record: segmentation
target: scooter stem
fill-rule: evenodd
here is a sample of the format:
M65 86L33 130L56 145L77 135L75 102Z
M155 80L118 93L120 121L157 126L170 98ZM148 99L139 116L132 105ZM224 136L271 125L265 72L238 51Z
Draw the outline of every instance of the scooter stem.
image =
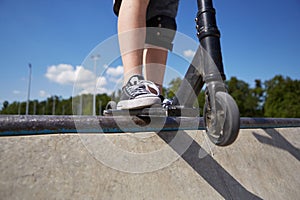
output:
M195 18L196 23L197 35L199 39L200 45L186 73L183 81L179 88L173 101L173 105L176 105L182 107L192 107L198 96L205 82L207 84L211 82L223 82L226 78L224 72L222 60L222 56L220 42L220 32L217 27L216 22L215 14L215 10L213 7L212 0L197 0L198 7L198 11L196 19Z

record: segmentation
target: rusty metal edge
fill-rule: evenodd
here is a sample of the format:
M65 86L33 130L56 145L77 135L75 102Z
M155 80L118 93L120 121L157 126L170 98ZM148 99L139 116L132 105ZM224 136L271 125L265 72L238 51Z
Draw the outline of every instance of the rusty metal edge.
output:
M146 117L142 118L131 116L122 117L120 116L116 117L98 116L59 116L53 115L49 116L31 115L23 116L25 115L0 115L0 136L36 135L49 134L87 133L112 133L135 132L145 132L152 131L156 132L165 131L188 130L205 130L203 119L202 117L154 117L150 119ZM242 117L240 120L240 129L273 128L300 127L300 118L250 118ZM151 120L163 121L164 125L163 126L153 123L149 124ZM131 126L133 121L137 126ZM118 126L122 124L121 128Z

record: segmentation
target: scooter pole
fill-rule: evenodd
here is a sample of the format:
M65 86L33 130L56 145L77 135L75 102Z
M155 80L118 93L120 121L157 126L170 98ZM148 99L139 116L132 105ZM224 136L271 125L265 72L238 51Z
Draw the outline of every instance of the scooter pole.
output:
M196 19L195 18L196 23L197 35L199 39L201 46L206 50L208 54L214 62L217 67L217 70L208 68L207 71L205 69L205 82L210 81L210 76L216 76L214 75L221 76L225 80L222 58L221 48L220 41L220 32L218 29L215 16L216 12L213 6L212 0L197 0L198 6L198 11Z
M215 10L213 6L212 0L197 0L198 7L198 11L196 19L195 18L196 24L197 34L200 44L200 45L186 73L183 81L179 88L173 101L173 105L184 107L192 107L204 84L215 81L221 81L226 79L225 76L223 67L221 50L220 41L220 32L217 27L215 15ZM210 67L204 64L203 63L204 54L209 56L213 62L215 67ZM203 54L203 48L206 51Z

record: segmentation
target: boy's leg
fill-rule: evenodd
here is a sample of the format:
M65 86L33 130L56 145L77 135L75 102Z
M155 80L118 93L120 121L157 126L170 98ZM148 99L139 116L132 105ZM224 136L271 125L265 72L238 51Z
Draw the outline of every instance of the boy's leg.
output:
M143 79L142 75L143 53L145 44L146 32L146 10L156 10L148 7L150 0L123 0L119 12L118 28L120 48L124 67L124 86L122 89L122 94L121 99L117 106L120 109L131 109L144 107L154 105L152 104L160 103L160 99L157 94L152 92L153 87L157 91L156 87L152 82L141 80ZM156 29L154 35L158 36L161 35L160 37L154 37L154 43L148 43L157 46L161 46L166 49L149 48L148 52L146 52L146 62L148 66L146 70L147 79L155 82L160 85L162 85L167 55L167 50L172 48L171 40L173 40L174 35L164 34L164 30L160 30L158 34ZM174 24L176 30L176 23L173 17L173 15L169 17L162 17L155 15L156 17L149 19L151 12L147 12L147 26L149 25L154 27L169 28L174 30ZM170 4L166 1L156 1L160 3L153 7L161 7L161 4L165 2L168 5L175 5L174 9L177 13L177 0L171 0L175 1ZM150 35L150 41L153 41L152 34L147 33L147 37ZM161 22L167 20L172 17L172 20L165 23ZM168 39L165 41L160 39L161 37ZM169 10L167 6L165 10Z
M120 8L118 22L119 43L124 67L124 84L126 84L129 79L133 75L141 75L142 71L143 53L145 41L146 13L148 5L150 0L123 0Z
M151 81L158 85L160 89L160 93L162 93L162 87L166 65L167 58L168 54L168 50L172 50L173 44L172 44L175 34L177 27L176 23L175 18L177 14L178 6L178 0L166 0L162 1L158 0L151 0L148 7L146 18L147 31L146 42L148 46L145 55L145 75L146 79Z
M168 50L166 49L155 46L153 46L152 48L150 44L149 46L145 51L145 76L146 80L150 80L156 84L159 88L160 92L161 95L162 93L162 88L164 77L166 67L166 63L168 54Z
M149 2L149 0L123 0L119 12L118 28L120 49L124 68L124 83L120 100L117 105L117 109L135 109L147 107L161 102L160 98L155 94L152 93L151 89L158 90L156 86L151 82L145 81L142 76L143 53L145 44L146 30L146 13Z

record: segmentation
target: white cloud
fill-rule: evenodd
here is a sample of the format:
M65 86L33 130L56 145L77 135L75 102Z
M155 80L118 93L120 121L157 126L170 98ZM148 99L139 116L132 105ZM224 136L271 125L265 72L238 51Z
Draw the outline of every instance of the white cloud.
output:
M183 52L183 54L184 56L188 58L193 58L194 54L195 56L195 51L194 51L190 49L186 50Z
M107 69L106 71L107 77L110 83L111 82L115 84L117 83L117 84L123 80L123 76L122 76L124 71L124 67L123 66L111 67L107 66L106 69Z
M91 71L87 69L86 69L82 66L76 66L75 69L72 65L66 64L61 64L57 65L53 65L48 67L45 76L51 81L57 83L61 85L74 85L76 89L80 89L82 91L86 91L81 93L91 93L93 92L95 88L95 83L97 87L97 93L103 93L100 91L105 91L104 87L107 83L106 78L101 76L97 78L97 82L95 82L96 78L96 75Z
M106 85L107 83L106 78L102 76L101 76L99 77L98 77L97 81L97 85L95 86L99 87L102 87Z
M124 66L117 66L116 68L108 67L106 73L109 75L116 77L122 75L124 70L123 67Z
M97 78L96 88L94 86L94 84L92 84L86 87L82 87L83 90L81 90L80 94L89 94L94 93L94 90L96 89L96 93L106 93L108 94L112 92L105 87L107 85L107 81L105 77L101 76Z
M95 79L95 75L90 71L85 69L81 66L76 66L76 68L75 69L72 65L66 64L60 64L58 65L53 65L49 67L48 67L47 71L45 75L49 80L57 83L63 85L67 85L74 84L76 80L77 81L82 82L87 82L91 80L91 79Z
M42 90L40 90L39 92L39 96L42 98L50 96L49 95L46 91Z
M17 95L21 93L19 90L13 90L13 94Z
M109 95L113 92L112 91L108 89L103 87L98 87L100 88L96 88L96 93L99 94L105 93ZM81 90L78 94L80 95L83 94L93 94L94 92L94 88L88 88L86 89Z

